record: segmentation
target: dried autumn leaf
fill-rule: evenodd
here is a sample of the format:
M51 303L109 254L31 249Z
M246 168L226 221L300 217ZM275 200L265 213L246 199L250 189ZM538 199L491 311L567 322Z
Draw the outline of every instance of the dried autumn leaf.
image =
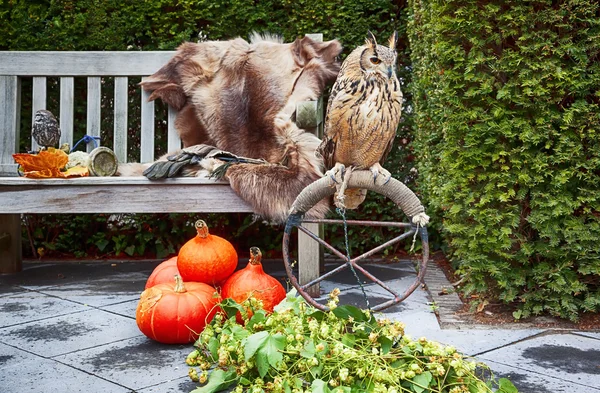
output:
M63 151L58 149L50 148L50 149L42 151L37 154L31 154L25 153L13 154L14 159L21 167L26 177L36 178L65 177L61 170L68 163L68 155Z

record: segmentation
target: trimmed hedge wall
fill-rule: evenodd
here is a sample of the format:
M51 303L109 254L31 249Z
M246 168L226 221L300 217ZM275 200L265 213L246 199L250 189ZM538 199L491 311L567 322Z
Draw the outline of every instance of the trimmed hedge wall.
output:
M230 39L237 36L246 37L253 31L282 35L287 42L306 33L322 32L326 40L336 38L345 46L343 57L364 41L367 30L371 30L384 43L395 29L400 32L400 72L405 84L409 75L406 31L406 9L404 1L377 0L350 0L342 2L323 0L266 0L257 2L248 0L183 0L175 2L164 0L142 1L121 0L37 1L16 0L0 3L0 50L172 50L185 41ZM25 256L33 256L38 248L49 256L73 254L79 257L103 257L125 253L130 256L163 257L176 251L185 237L193 236L194 230L188 226L191 217L171 214L158 216L142 215L126 215L109 224L107 217L50 215L28 217L25 234L32 237L32 242L24 241ZM268 257L280 253L283 229L253 224L251 215L209 215L208 220L215 233L231 239L242 253L252 246L259 246ZM405 118L399 130L396 146L386 166L396 178L410 181L412 164L411 141L411 116ZM381 196L370 193L360 212L349 215L382 220L402 220L402 215ZM352 227L350 231L351 243L355 252L378 244L392 233L380 228L363 230ZM139 137L139 111L130 110L130 136L132 149ZM332 228L327 235L330 240L342 247L343 237L339 228ZM102 130L102 140L112 140L112 119L102 119L108 128ZM22 128L31 126L31 112L24 108L22 112ZM76 79L76 94L84 100L86 84ZM76 109L76 119L85 125L85 104ZM156 219L170 225L157 225L151 237L145 231ZM162 154L166 148L166 138L156 141L157 153ZM58 97L48 97L49 110L56 111ZM166 135L166 128L157 121L156 128L157 135ZM93 235L81 233L84 227L95 228ZM112 95L108 88L104 98L109 106ZM24 80L23 96L32 93ZM30 140L24 137L20 149L25 150ZM411 95L406 92L404 101L409 105ZM131 150L131 159L140 158ZM47 83L59 83L51 77ZM134 102L139 102L139 96L134 96Z
M484 294L481 303L498 299L505 303L515 302L519 308L512 314L517 318L545 312L574 320L583 312L600 310L600 3L595 0L533 1L429 1L411 0L412 12L409 31L414 71L412 88L415 113L415 149L419 152L420 188L448 244L453 262L465 279L464 292Z

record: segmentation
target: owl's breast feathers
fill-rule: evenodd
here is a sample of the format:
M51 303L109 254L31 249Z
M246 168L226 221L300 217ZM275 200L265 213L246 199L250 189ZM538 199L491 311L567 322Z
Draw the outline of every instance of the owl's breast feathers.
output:
M332 168L336 162L361 168L368 168L376 163L383 163L392 145L401 115L402 95L398 79L394 76L390 78L371 77L339 78L333 88L329 99L327 116L325 124L325 137L319 149L328 169Z

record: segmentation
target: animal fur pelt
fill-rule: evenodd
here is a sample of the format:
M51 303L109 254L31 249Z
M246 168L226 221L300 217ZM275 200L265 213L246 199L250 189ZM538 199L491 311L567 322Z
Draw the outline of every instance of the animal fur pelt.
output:
M235 192L250 204L258 215L275 222L284 222L292 203L303 188L322 176L322 161L314 154L321 140L297 127L293 121L297 102L318 99L327 84L334 82L339 70L337 58L342 48L338 41L318 42L306 37L287 43L254 35L250 43L240 38L227 41L212 41L197 43L185 43L179 47L176 54L166 65L141 83L143 89L151 93L150 101L159 98L179 111L175 123L185 148L195 145L206 144L238 156L266 160L263 164L241 163L229 166L225 174ZM192 176L200 169L214 170L215 160L200 160L201 166L186 165L182 175ZM328 209L327 201L322 201L309 212L309 216L322 217ZM120 168L121 175L132 174L125 168Z

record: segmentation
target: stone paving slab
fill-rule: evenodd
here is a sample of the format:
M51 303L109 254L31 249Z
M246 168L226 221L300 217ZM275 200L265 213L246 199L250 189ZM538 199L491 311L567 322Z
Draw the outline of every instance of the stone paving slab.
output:
M109 262L64 262L39 264L37 263L26 263L22 272L10 275L5 275L0 277L0 281L5 285L11 285L24 286L28 288L37 289L45 287L75 283L81 283L85 282L92 283L100 278L105 278L123 273L141 274L148 277L152 271L161 261Z
M193 345L166 345L155 342L143 336L91 348L56 357L55 359L63 363L71 365L87 372L131 389L138 390L171 381L187 376L188 368L185 362L185 358L193 349Z
M0 342L9 344L38 355L46 357L51 357L100 345L141 335L135 320L100 310L92 309L90 310L22 324L6 328L0 330Z
M572 333L576 334L581 335L600 340L600 332L579 331L578 331ZM600 325L598 328L600 329Z
M89 282L71 283L42 288L38 290L42 293L68 300L82 304L98 307L112 304L121 303L125 301L139 299L141 293L144 289L145 284L148 277L145 273L120 273L107 278L101 278Z
M93 393L98 392L109 392L113 393L130 392L130 390L90 374L52 360L43 358L0 343L0 392L5 393L46 392L68 393L83 392Z
M188 393L192 391L200 386L198 383L194 382L188 377L180 378L136 391L139 393Z
M542 333L542 329L526 329L522 330L506 329L492 329L452 330L428 329L420 331L421 335L431 340L456 347L460 352L470 356L474 356L503 347L512 343L520 341Z
M494 373L496 378L507 378L513 383L520 393L594 393L600 392L600 390L592 386L587 386L562 380L553 376L543 375L516 367L509 366L499 363L491 361L485 362Z
M558 334L549 334L518 342L511 345L477 356L484 361L492 361L508 366L519 364L520 369L525 371L552 377L559 376L563 380L591 387L600 387L600 340L572 334Z
M136 315L136 311L139 300L139 296L135 300L131 300L116 304L105 306L99 307L99 309L116 314L135 319Z
M0 297L0 328L15 325L20 325L29 322L71 313L84 311L89 309L88 307L51 296L33 291L23 291L16 294L9 296Z

